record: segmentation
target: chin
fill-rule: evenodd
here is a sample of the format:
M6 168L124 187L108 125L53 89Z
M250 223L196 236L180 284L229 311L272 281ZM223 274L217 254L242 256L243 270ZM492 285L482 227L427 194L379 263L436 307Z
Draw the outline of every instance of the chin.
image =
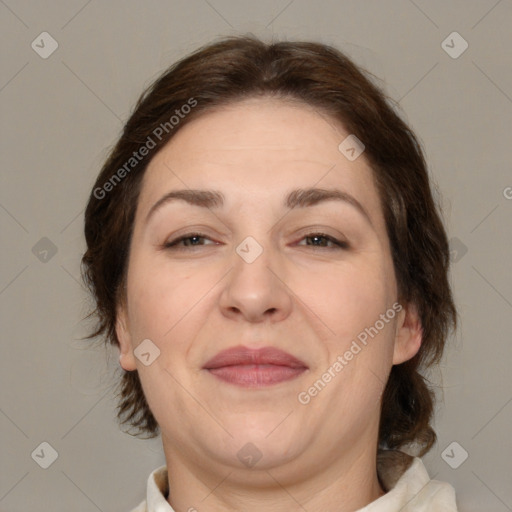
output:
M245 421L231 424L227 429L234 436L228 440L229 447L228 451L236 456L235 464L239 467L247 467L257 469L269 469L289 462L299 455L302 451L300 444L304 442L304 436L292 430L291 425L285 425L286 421L282 423L286 415L273 414L264 419L255 417L249 418Z

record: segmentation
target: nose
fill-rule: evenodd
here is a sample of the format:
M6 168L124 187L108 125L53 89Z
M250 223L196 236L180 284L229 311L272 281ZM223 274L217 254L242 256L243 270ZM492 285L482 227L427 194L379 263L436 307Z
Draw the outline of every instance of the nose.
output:
M233 253L233 269L228 273L225 286L220 297L220 308L225 316L234 320L244 320L252 323L271 322L277 322L286 319L291 312L293 306L292 293L286 282L286 271L282 260L271 249L263 248L263 252L252 262L247 261L237 253Z

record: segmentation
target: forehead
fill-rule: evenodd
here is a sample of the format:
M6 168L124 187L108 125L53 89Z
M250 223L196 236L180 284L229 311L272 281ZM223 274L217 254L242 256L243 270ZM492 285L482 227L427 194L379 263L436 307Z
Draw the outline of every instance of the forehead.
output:
M222 162L227 163L242 158L246 159L252 155L255 161L264 158L308 161L313 158L324 163L331 162L339 157L338 145L348 134L340 123L315 108L299 101L270 98L250 98L214 109L184 126L168 144L166 153L177 161L193 158L204 159L222 152ZM260 155L256 152L260 149L266 151Z
M351 162L339 151L339 145L349 134L340 122L320 111L301 102L270 98L251 98L207 112L184 126L174 136L157 154L149 164L144 177L139 206L141 210L147 210L163 194L172 189L203 188L222 190L228 203L264 200L268 203L275 195L277 203L289 189L300 187L336 187L356 196L366 207L377 223L380 215L379 203L371 169L363 155Z

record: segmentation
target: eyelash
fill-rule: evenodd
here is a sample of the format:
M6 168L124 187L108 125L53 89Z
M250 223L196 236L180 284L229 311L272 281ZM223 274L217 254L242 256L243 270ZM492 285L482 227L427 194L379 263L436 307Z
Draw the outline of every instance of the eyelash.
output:
M327 234L319 232L313 232L302 236L301 241L307 238L324 238L333 243L336 247L310 246L316 249L325 250L345 250L349 249L349 245L346 241L341 241ZM178 238L165 243L163 246L164 249L173 250L189 250L189 248L199 247L202 245L190 246L191 247L183 246L179 247L177 244L185 240L198 237L201 238L209 239L207 235L197 232L189 233Z

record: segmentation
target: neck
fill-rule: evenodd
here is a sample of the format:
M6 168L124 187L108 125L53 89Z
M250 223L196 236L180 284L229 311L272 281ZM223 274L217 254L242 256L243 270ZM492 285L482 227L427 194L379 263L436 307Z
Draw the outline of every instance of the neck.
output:
M209 512L232 512L242 510L246 512L260 512L264 510L270 512L321 512L328 510L339 512L353 512L372 502L384 494L377 477L376 460L376 445L360 453L355 450L343 454L326 463L303 465L294 461L279 467L264 469L242 469L209 461L208 465L204 455L200 461L197 454L186 453L174 446L166 445L164 440L164 450L166 456L170 491L168 501L176 512L194 511Z

